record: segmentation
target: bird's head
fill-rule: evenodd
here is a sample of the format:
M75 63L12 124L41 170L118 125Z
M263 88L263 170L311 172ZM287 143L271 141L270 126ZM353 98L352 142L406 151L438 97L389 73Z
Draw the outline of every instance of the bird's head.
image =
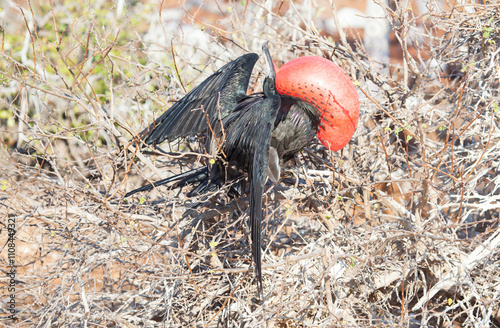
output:
M275 87L276 67L273 61L269 52L268 45L269 41L266 41L262 46L264 57L266 62L267 70L267 74L264 80L263 87L264 96L268 97L277 94Z
M278 94L298 99L315 107L320 115L320 124L318 128L318 138L324 146L333 151L341 150L352 137L357 127L359 116L359 99L354 84L338 65L324 58L314 56L298 57L277 69L274 77L275 89Z

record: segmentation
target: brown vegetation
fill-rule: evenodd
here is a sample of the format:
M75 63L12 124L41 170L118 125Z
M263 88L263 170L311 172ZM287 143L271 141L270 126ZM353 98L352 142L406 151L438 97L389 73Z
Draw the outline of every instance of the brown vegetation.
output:
M206 2L200 7L189 2L180 7L154 2L105 1L70 3L28 1L19 5L10 2L3 8L0 71L0 209L2 246L7 242L7 218L16 220L16 307L19 326L215 327L450 326L500 326L500 112L500 4L490 2L442 7L429 0L429 12L420 13L403 0L383 9L391 26L391 61L382 63L370 57L355 31L330 33L315 26L337 14L334 8L287 1L283 6L269 6L261 2ZM185 192L164 187L123 200L124 193L144 184L203 164L204 158L197 137L162 145L174 155L162 156L139 151L131 141L144 126L226 61L251 51L259 53L263 41L271 39L271 53L278 64L303 55L322 55L335 61L357 82L363 113L354 139L342 152L330 153L318 144L304 150L276 186L267 185L264 236L264 300L256 303L247 221L248 198L230 199L222 189L193 212ZM0 285L2 314L7 315L8 285ZM259 89L265 72L258 62L252 83ZM3 246L1 260L7 273L7 246Z

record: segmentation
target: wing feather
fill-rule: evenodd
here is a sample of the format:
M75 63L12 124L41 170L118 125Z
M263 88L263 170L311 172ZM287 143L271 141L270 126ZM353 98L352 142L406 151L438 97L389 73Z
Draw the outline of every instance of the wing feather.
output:
M267 98L263 97L256 97L244 104L244 108L240 108L231 116L225 121L226 125L226 154L230 154L229 160L234 161L248 168L250 183L250 220L252 243L252 256L254 260L258 284L259 293L262 292L261 242L261 223L263 215L262 200L268 171L271 136L278 111L279 111L281 101L279 95L275 95Z
M165 112L147 128L140 133L141 137L147 144L160 143L167 139L172 139L205 131L207 127L206 112L211 122L219 116L219 105L222 118L230 114L240 101L246 97L249 81L253 67L258 59L258 55L254 53L246 54L227 64L210 76Z

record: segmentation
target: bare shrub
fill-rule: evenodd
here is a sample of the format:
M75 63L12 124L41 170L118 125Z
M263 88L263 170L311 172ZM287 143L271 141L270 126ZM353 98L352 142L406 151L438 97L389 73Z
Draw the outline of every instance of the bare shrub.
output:
M296 327L317 326L500 326L499 226L500 196L499 64L500 52L500 6L493 2L485 4L465 3L448 8L433 0L427 3L428 12L419 13L404 0L383 8L391 28L391 49L402 57L385 62L371 56L354 30L328 35L322 25L327 18L339 22L335 8L322 4L284 2L274 7L268 2L183 4L147 2L104 1L63 4L55 1L28 3L7 2L1 13L2 35L0 69L0 183L0 214L5 232L8 218L16 220L16 306L19 326L200 326ZM124 201L123 194L146 183L202 165L206 158L196 136L163 145L168 155L141 152L133 141L139 131L184 94L226 62L250 51L259 53L264 40L272 40L271 51L278 65L298 56L313 54L330 58L345 69L359 88L363 112L354 138L342 152L331 154L316 143L301 153L277 186L268 185L264 226L264 301L256 302L247 223L248 198L230 199L227 186L206 200L186 198L186 190L159 188ZM259 61L251 82L258 91L265 73ZM7 285L2 285L2 303L8 299ZM7 249L4 245L1 260L8 267ZM203 206L190 208L198 200Z

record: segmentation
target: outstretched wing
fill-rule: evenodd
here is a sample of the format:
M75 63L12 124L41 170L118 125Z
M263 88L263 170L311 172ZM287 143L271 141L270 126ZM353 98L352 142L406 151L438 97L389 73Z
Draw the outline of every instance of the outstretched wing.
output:
M259 295L262 293L261 243L262 200L268 171L270 146L271 136L278 111L279 111L281 101L279 95L274 95L270 97L257 97L251 98L240 104L237 111L226 119L225 123L226 139L226 154L230 154L229 159L247 167L248 169L250 181L250 214L252 245L252 256L254 260L258 282Z
M140 134L142 139L148 144L158 144L162 142L167 138L172 139L205 131L207 127L207 119L206 114L208 114L211 123L219 114L219 107L221 118L225 118L236 106L239 102L247 96L247 92L249 81L254 65L258 59L258 55L254 53L246 54L227 64L218 70L171 107L154 122Z

